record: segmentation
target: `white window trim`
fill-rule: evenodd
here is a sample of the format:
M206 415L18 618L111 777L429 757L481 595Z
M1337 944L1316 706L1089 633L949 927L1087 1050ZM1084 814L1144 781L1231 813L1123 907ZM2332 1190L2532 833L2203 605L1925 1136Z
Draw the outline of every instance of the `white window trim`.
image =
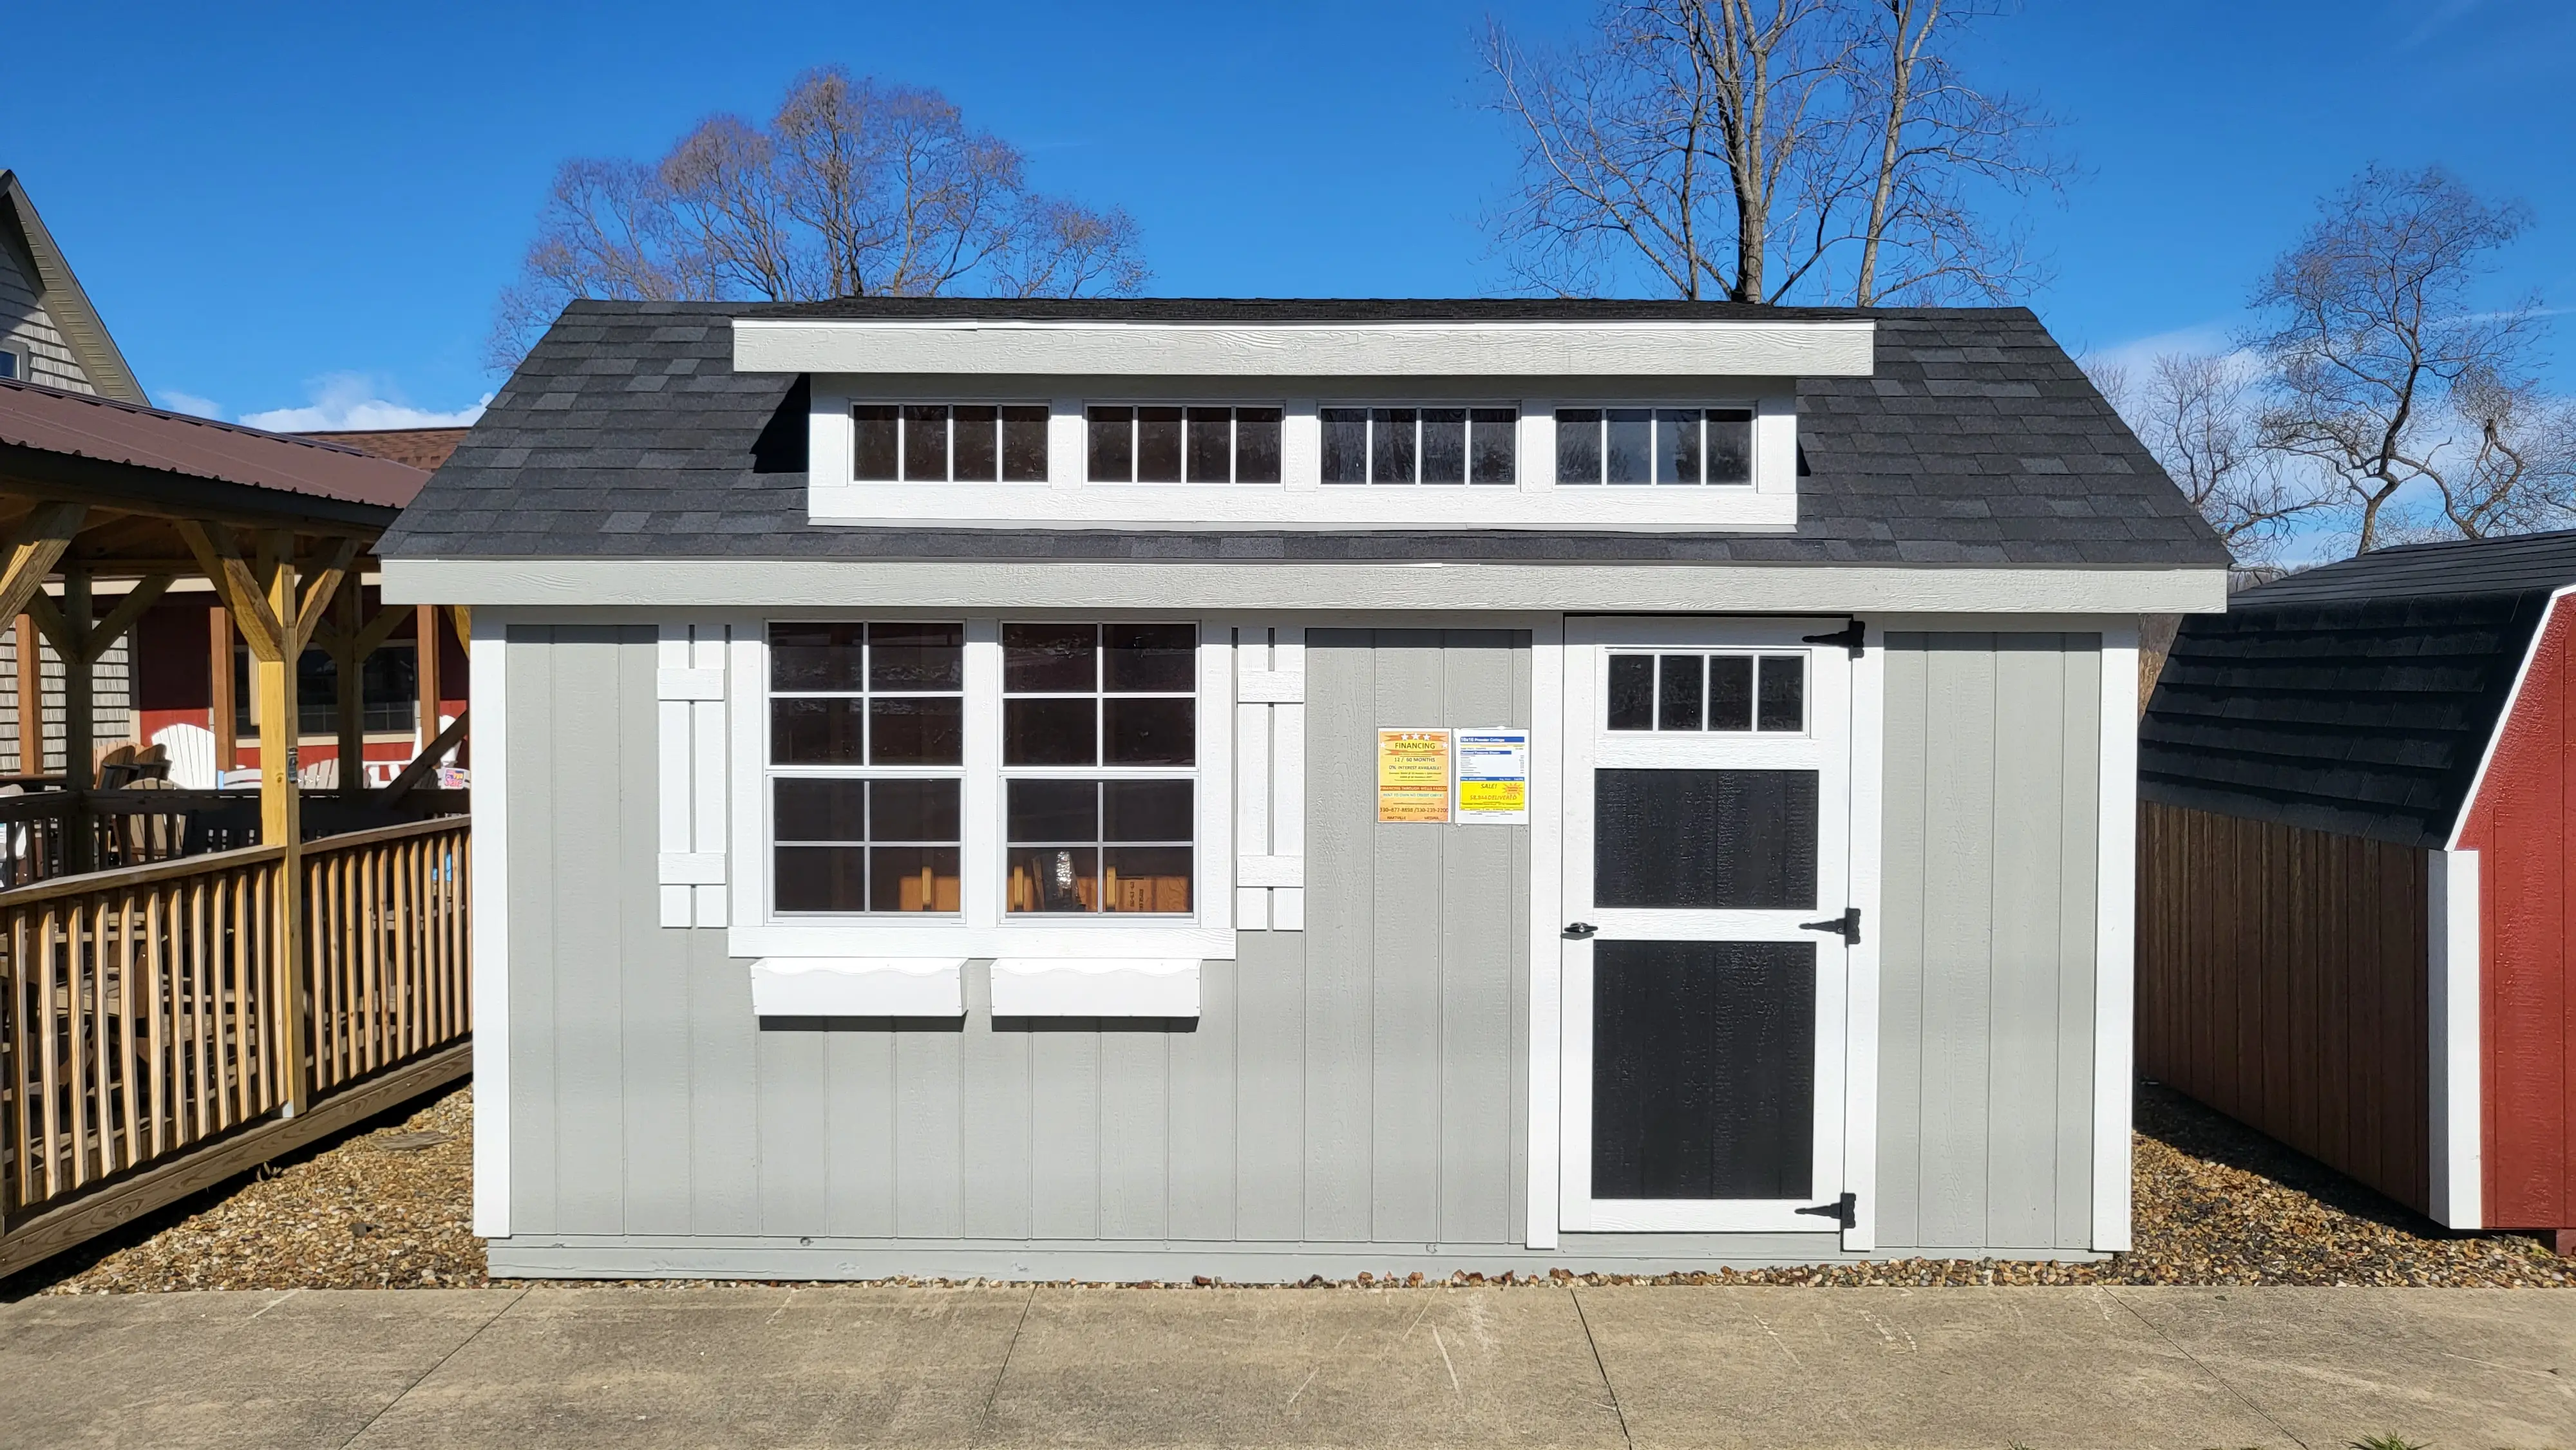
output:
M1164 918L1035 919L1003 912L1006 878L1002 814L1000 625L1006 617L989 611L793 611L792 620L960 620L966 622L966 729L962 797L963 912L955 916L777 917L770 908L767 619L736 633L731 664L738 685L728 703L734 712L733 925L727 928L727 953L734 957L860 959L1046 957L1091 960L1234 959L1233 645L1224 621L1168 611L1093 611L1078 616L1085 622L1191 622L1199 629L1197 689L1196 846L1193 913ZM1018 611L1011 621L1046 617Z

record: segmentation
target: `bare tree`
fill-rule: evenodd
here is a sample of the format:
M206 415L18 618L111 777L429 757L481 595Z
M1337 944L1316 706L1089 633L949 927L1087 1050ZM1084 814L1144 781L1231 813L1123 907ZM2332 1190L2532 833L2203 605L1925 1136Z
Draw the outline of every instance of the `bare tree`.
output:
M1852 300L1863 307L1888 297L1971 296L1999 302L2039 282L2040 268L2017 231L1997 233L1983 219L1971 193L1980 184L2018 195L2060 187L2069 167L2037 147L2034 140L2054 123L2027 101L1969 87L1948 54L1971 24L1994 13L1974 0L1877 0L1857 53L1856 88L1862 117L1875 122L1875 148L1864 148L1869 200Z
M2207 520L2242 565L2267 563L2276 558L2296 522L2332 501L2311 473L2287 466L2280 456L2263 448L2258 434L2259 376L2246 359L2220 354L2167 353L2150 361L2143 382L2134 382L2118 367L2088 362L2087 370L2195 509Z
M958 108L934 91L886 84L827 66L798 78L765 128L726 114L702 122L656 163L576 159L560 168L518 281L502 296L491 351L495 366L510 367L570 298L809 300L850 295L935 295L964 292L1027 296L1132 295L1147 281L1136 225L1121 209L1099 210L1029 189L1022 155L1005 141L967 126Z
M1598 292L1641 269L1659 291L1760 303L1796 295L1871 303L1894 297L2004 296L2035 276L2015 237L1996 237L1981 224L1970 191L1982 182L2020 189L2057 179L2060 168L2029 145L2046 118L2009 98L1985 96L1963 84L1945 51L1979 10L1975 0L1609 0L1585 44L1532 50L1492 25L1483 46L1498 109L1520 132L1520 181L1488 226L1524 282L1561 293Z
M2254 294L2264 325L2250 340L2271 368L2270 402L2261 415L2261 444L2324 471L2354 529L2357 552L2428 531L2479 537L2549 525L2576 517L2576 414L2542 396L2534 379L2540 310L2535 299L2501 309L2474 310L2469 290L2528 221L2520 205L2489 203L2439 166L2410 172L2374 166L2321 203L2319 220L2276 263ZM2403 495L2411 488L2434 501L2433 516L2419 518Z

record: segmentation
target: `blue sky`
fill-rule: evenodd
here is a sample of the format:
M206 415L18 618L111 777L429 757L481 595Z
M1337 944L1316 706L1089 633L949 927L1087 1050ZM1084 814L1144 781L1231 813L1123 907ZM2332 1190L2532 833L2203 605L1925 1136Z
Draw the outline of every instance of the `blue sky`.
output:
M1039 185L1137 216L1161 295L1459 295L1503 286L1476 219L1509 183L1509 133L1480 104L1475 38L1489 14L1534 40L1573 35L1591 5L1534 1L1111 6L990 0L981 6L774 3L740 8L635 0L617 5L441 4L389 18L345 5L41 6L11 14L13 65L0 143L155 397L236 417L293 408L275 426L386 423L469 408L498 382L481 364L495 294L512 276L552 168L574 154L654 156L700 116L723 109L763 116L796 71L822 61L946 91L977 122L1026 148ZM2057 141L2084 169L2062 205L2038 205L2030 220L2056 276L2032 301L2071 348L2118 352L2224 336L2253 277L2311 216L2315 198L2370 160L2449 163L2483 191L2527 200L2537 217L2494 290L2576 300L2576 93L2563 72L2576 47L2576 8L2557 0L2163 0L2151 5L2039 0L1988 25L1970 75L2032 96L2066 118Z

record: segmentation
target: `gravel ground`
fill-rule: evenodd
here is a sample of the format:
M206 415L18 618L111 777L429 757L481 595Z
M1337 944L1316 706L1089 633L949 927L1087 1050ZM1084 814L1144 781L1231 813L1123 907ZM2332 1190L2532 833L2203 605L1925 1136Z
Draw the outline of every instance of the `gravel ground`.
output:
M1651 1282L1849 1285L2028 1284L2265 1284L2576 1287L2576 1260L2560 1259L2529 1234L2454 1235L2322 1166L2160 1087L2145 1084L2139 1093L2134 1252L2100 1264L2030 1264L1975 1260L1926 1260L1669 1276ZM392 1114L0 1284L0 1297L225 1288L459 1287L487 1283L481 1243L468 1233L471 1174L471 1093L462 1088L396 1121ZM1423 1282L1419 1274L1365 1275L1354 1283Z

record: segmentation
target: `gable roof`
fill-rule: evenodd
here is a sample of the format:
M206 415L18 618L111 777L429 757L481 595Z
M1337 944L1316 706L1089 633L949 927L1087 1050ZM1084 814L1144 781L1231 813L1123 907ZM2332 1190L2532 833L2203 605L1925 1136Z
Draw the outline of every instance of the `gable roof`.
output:
M2509 701L2516 678L2555 591L2576 584L2576 530L2513 538L2398 547L2292 575L2233 596L2228 614L2185 618L2140 728L2141 792L2148 800L2422 847L2446 847Z
M148 407L150 402L13 171L0 170L0 243L18 254L46 314L79 364L88 384L105 398Z
M714 303L574 302L562 313L380 547L384 557L988 558L1742 562L2222 568L2226 551L2068 356L2027 309L1748 309L1727 304L1561 301L848 299L786 308ZM811 525L806 516L801 396L792 377L734 372L731 319L774 315L1122 319L1167 318L1594 320L1616 316L1704 320L1794 317L1866 318L1877 324L1874 376L1800 383L1800 524L1794 534L1519 531L1170 531Z

